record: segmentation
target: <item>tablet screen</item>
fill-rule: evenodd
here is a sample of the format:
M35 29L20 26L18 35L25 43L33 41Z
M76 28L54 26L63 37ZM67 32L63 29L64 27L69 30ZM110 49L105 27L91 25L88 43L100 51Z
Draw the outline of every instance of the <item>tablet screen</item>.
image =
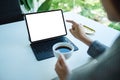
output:
M35 41L46 39L55 37L65 35L67 34L66 31L64 20L62 12L62 10L56 10L52 11L39 13L35 13L27 14L26 13L25 18L27 25L28 29L30 38L32 42Z

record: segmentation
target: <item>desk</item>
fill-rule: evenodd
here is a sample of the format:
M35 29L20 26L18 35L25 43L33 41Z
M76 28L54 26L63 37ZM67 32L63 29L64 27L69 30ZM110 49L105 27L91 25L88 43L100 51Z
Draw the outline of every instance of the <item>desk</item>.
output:
M30 43L28 39L28 35L26 27L25 21L18 21L20 22L9 23L11 24L0 25L0 80L50 80L55 77L56 77L56 74L54 70L57 59L55 57L51 58L41 61L37 61L30 47ZM96 33L93 35L88 36L94 40L98 40L103 43L107 45L107 46L111 46L111 45L116 37L119 33L119 32L103 25L94 21L79 15L74 13L69 12L65 12L64 14L65 20L67 19L71 19L77 21L75 22L81 23L90 27L96 30ZM70 34L69 29L70 27L71 29L71 25L70 23L66 23L68 34L66 37L68 37L75 45L79 47L79 50L73 53L73 55L67 62L68 65L71 70L77 67L85 64L90 61L90 57L87 53L87 51L88 47L84 44L76 39Z

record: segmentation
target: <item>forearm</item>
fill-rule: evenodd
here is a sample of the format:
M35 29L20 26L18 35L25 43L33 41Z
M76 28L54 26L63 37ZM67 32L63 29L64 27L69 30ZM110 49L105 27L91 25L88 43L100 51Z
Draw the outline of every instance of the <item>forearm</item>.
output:
M84 43L89 46L89 47L88 51L87 51L90 56L94 58L98 57L100 55L104 52L105 52L105 51L108 47L103 44L101 44L101 43L97 41L93 41L85 35L83 37L77 38Z
M93 41L89 38L86 36L79 38L79 40L86 44L88 46L90 46L91 45Z

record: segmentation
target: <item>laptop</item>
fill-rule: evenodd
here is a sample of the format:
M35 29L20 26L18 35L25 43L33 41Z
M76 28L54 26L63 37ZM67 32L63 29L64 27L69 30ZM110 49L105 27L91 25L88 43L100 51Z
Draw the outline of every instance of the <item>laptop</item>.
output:
M74 46L75 50L75 51L79 49L66 37L65 37L67 34L67 32L64 20L63 12L60 8L59 10L53 10L44 12L32 13L25 14L25 19L26 23L29 36L29 39L31 43L30 45L36 58L38 61L47 59L53 57L54 57L52 50L52 46L56 43L61 42L68 42L72 44Z

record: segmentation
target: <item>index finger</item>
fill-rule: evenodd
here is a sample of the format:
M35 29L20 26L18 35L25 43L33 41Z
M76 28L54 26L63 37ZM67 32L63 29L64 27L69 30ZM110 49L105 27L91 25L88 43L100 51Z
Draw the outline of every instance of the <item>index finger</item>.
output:
M76 22L72 20L65 20L70 23L75 24Z

